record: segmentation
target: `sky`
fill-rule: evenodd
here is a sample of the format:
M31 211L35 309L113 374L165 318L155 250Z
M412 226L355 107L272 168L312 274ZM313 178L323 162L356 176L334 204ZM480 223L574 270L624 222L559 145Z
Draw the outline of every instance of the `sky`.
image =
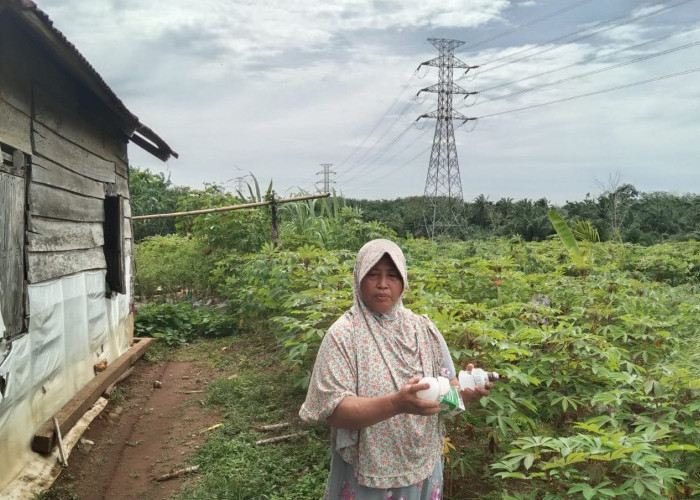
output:
M700 193L700 0L91 0L37 0L37 4L88 60L130 110L180 154L165 164L132 144L129 149L131 165L168 176L173 184L199 188L216 183L233 191L254 176L263 188L271 181L280 198L323 188L323 165L329 165L329 186L350 198L385 199L424 195L436 120L419 117L437 109L437 93L419 91L438 83L438 68L420 64L435 59L439 52L427 39L447 39L465 42L454 49L454 56L471 69L454 68L453 83L471 95L452 94L453 110L475 120L453 122L463 199L470 201L482 194L490 200L545 198L554 204L581 200L628 182L643 192Z

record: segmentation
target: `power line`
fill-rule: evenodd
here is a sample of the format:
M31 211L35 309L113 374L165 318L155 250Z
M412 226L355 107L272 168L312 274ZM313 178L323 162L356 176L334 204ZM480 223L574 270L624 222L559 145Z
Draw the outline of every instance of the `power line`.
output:
M373 177L371 181L355 187L355 189L359 189L370 185L377 181L377 180L382 179L400 170L408 165L420 157L424 155L432 148L432 144L420 151L414 156L397 167L382 175L375 177ZM464 126L466 122L464 122L455 127L458 129ZM425 135L428 129L425 129L422 135ZM387 162L393 158L394 157L387 159ZM476 124L476 121L471 122ZM469 132L473 131L473 127L470 131ZM398 153L393 156L395 157Z
M414 123L412 121L409 125L385 146L380 150L374 153L360 169L357 173L356 171L353 176L358 176L366 171L383 155L387 152L409 131L414 127ZM347 177L353 169L360 167L359 161L361 161L374 147L370 149L358 160L358 163L351 168L342 173L338 178L340 180L347 178ZM375 146L386 134L385 132L375 143Z
M418 74L417 69L401 88L390 105L379 120L364 139L338 166L346 164L355 157L353 164L341 172L339 177L347 178L352 172L363 173L370 169L383 166L404 151L398 151L386 158L392 149L409 132L410 127L405 128L387 144L379 145L415 101L415 97L404 105L401 111L386 130L357 158L357 154L362 148L375 134L398 102L401 95ZM638 9L613 19L614 25L607 25L612 21L604 21L596 24L592 33L588 27L544 43L551 43L583 33L583 36L573 39L569 43L579 41L623 25L642 20L688 3L694 0L682 0L645 14L637 15ZM516 109L480 116L486 118L587 97L696 72L700 69L694 69L650 79L577 95L544 103L530 105ZM640 57L604 68L581 74L516 92L489 100L498 100L591 75L691 47L700 42L696 42L657 53ZM528 27L540 21L554 16L588 3L588 0L578 2L534 20L520 25L508 31L472 44L469 48L480 45L514 31ZM634 49L679 34L675 33L649 41L634 45L600 56L609 57L624 51ZM545 45L541 44L522 51L486 62L490 65L509 57L534 50ZM511 84L552 73L580 64L578 63L517 80ZM517 62L553 50L556 46L510 62ZM390 175L415 159L413 158L407 162L381 176ZM352 175L350 182L361 179L363 175ZM502 84L486 90L504 87L509 84ZM504 67L507 63L486 70ZM685 31L691 31L700 27L695 27ZM418 154L425 153L425 149ZM363 163L364 158L369 160Z
M402 93L406 90L416 75L418 70L415 70L409 78L399 90L392 102L369 133L357 147L336 166L339 168L352 158L357 152L367 141L383 122L384 118L388 116L391 110L397 102ZM399 116L405 112L406 106Z
M414 96L402 109L400 113L396 117L380 136L376 138L372 145L368 148L354 161L352 165L348 167L345 171L341 173L340 177L346 176L353 170L359 167L363 160L374 151L382 140L395 126L399 121L400 118L406 113L408 109L415 101L416 97ZM405 130L399 135L403 135L406 131Z
M591 96L623 89L642 85L693 73L700 71L700 67L679 72L670 74L669 74L645 80L617 86L560 99L543 103L536 104L515 109L494 113L477 117L477 119L489 118L506 114L540 107L569 101Z
M512 33L521 29L526 28L538 23L579 7L592 1L593 0L582 0L573 4L550 13L533 20L514 27L511 29L481 40L465 47L461 50L469 50L479 46Z
M377 177L372 175L372 180L355 187L353 188L358 189L369 185L376 180L383 178L392 173L407 165L430 150L432 146L427 146L429 147L424 148L415 156L400 166L392 170L388 173ZM405 150L399 150L375 168L375 172L379 167L387 164L390 162L400 154L406 152ZM422 130L420 135L413 142L413 144L418 144L420 139L430 130L426 128ZM354 179L359 179L364 177L358 176ZM350 183L351 187L353 185Z
M493 102L504 99L523 94L575 80L615 69L639 62L647 60L696 46L700 45L700 41L696 41L680 46L669 49L659 52L642 56L626 61L602 68L585 72L552 82L548 82L525 89L522 89L505 95L487 99L479 104L487 102Z
M624 47L615 51L594 56L583 62L578 62L570 64L532 75L515 80L496 85L480 90L480 94L526 81L535 78L551 74L580 65L584 63L588 64L599 59L603 59L631 50L638 49L651 44L700 29L700 24L690 28L664 35L660 37Z
M608 31L618 27L650 17L695 0L682 0L676 3L642 15L635 16L634 13L623 15L611 20L616 21L620 19L624 21L606 25L610 21L601 21L598 26L605 25L599 29L591 32L586 28L552 39L548 41L519 51L513 54L509 54L484 63L480 65L482 73L492 71L514 63L519 62L561 47L561 45L550 46L540 51L515 60L511 60L497 66L484 69L483 68L501 60L506 59L518 54L525 53L543 46L552 44L581 33L588 33L568 41L567 43L571 43L580 41Z

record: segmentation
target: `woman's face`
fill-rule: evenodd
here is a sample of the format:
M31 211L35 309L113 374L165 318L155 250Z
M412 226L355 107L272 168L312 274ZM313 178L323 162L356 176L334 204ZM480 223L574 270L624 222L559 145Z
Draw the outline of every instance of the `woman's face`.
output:
M388 312L399 299L403 290L403 282L400 273L389 256L385 255L372 267L362 280L360 286L360 296L365 305L373 312L384 313Z

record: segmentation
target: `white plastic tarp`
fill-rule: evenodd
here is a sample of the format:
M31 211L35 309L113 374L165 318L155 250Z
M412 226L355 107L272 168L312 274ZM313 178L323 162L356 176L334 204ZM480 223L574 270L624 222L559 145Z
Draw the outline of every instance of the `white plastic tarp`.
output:
M5 380L4 397L0 398L0 490L30 460L32 453L30 445L34 433L94 377L93 365L101 359L111 362L129 348L130 340L126 320L129 315L129 295L118 295L109 299L105 294L105 270L82 273L28 286L30 324L27 335L12 340L7 356L0 360L0 374Z

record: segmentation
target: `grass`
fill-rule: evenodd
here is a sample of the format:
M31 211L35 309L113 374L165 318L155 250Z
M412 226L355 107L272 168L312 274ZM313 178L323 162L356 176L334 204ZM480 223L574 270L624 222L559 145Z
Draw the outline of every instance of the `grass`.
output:
M288 421L291 426L280 433L294 433L304 427L297 415L305 394L287 383L285 368L280 366L278 353L269 347L275 345L273 339L264 335L243 336L208 339L200 339L183 348L162 350L155 355L178 361L196 361L218 371L220 377L209 385L206 396L206 406L218 408L223 416L221 426L212 431L191 461L200 467L198 476L174 497L188 499L262 499L273 500L322 498L330 462L329 433L327 426L315 426L310 433L289 441L259 446L255 441L280 434L257 432L254 428L260 425Z
M209 384L205 398L207 408L217 408L223 416L222 425L209 433L206 441L191 460L191 464L199 465L199 473L173 497L182 500L236 499L255 500L311 500L323 497L330 462L329 429L324 425L309 427L300 422L297 414L306 393L293 387L285 367L280 366L280 355L273 347L276 341L269 335L252 334L233 337L198 339L183 347L169 348L156 341L150 359L195 362L217 371L220 377ZM489 457L476 457L471 453L469 463L446 465L446 491L450 498L477 498L484 499L499 498L502 482L496 479L486 465ZM259 446L254 443L258 440L301 430L312 431L294 440ZM256 432L255 426L288 421L291 427L277 433ZM484 443L455 443L460 447L486 450ZM478 436L479 441L488 437Z

